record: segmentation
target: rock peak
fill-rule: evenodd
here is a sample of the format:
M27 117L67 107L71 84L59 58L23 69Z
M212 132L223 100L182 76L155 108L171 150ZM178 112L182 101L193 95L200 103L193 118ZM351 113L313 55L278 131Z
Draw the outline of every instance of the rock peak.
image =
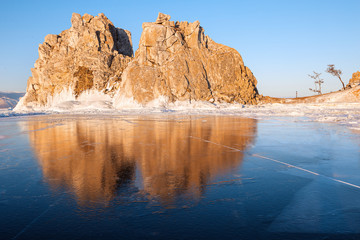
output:
M250 69L245 66L240 55L235 49L216 43L204 34L204 30L198 21L191 23L185 21L177 22L170 21L170 16L159 12L156 22L143 23L143 30L135 57L124 71L122 83L119 89L119 94L132 98L140 103L146 103L161 97L166 97L171 101L188 101L235 102L245 104L256 104L258 97L256 86L257 82Z
M171 16L166 14L161 13L159 12L157 19L155 22L155 23L160 24L161 24L170 20L171 18Z
M71 89L73 95L77 97L84 91L91 89L110 94L114 94L121 79L122 72L131 60L133 55L131 36L129 31L115 27L112 23L105 15L101 13L97 16L93 16L85 13L82 17L79 13L73 13L71 20L72 25L70 29L65 30L58 35L52 34L47 35L43 44L39 44L39 57L35 63L35 67L31 69L32 75L28 81L27 92L24 98L24 103L33 103L39 105L46 105L51 97L61 93L65 89Z

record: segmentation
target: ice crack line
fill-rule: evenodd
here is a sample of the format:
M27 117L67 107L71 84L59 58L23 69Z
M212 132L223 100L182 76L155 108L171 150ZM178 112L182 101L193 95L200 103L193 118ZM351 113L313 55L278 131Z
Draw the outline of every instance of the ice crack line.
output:
M56 200L45 209L41 214L36 217L28 224L19 232L11 239L16 239L30 228L34 223L38 221L38 219L42 217L44 215L53 207L61 200L62 200L64 196L61 197Z
M340 183L356 188L360 189L360 186L344 181L334 178L323 175L319 173L302 168L297 166L271 158L257 154L249 154L242 150L225 145L207 140L202 138L191 136L188 137L191 138L203 141L209 143L229 149L242 152L254 157L255 157L272 161L286 166L300 170L314 175L323 177L336 182Z

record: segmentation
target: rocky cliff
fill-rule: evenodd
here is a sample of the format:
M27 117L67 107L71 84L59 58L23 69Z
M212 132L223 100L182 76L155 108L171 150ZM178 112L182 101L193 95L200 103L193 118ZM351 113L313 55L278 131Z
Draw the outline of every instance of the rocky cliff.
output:
M94 17L87 14L82 15L74 13L71 19L71 28L57 35L50 34L45 37L44 43L39 45L39 57L31 71L33 76L28 79L26 95L22 101L23 105L46 105L50 98L55 95L60 93L65 89L70 89L77 98L84 90L93 89L109 94L114 94L120 81L123 70L131 60L133 55L131 36L129 31L114 27L111 21L103 14Z
M134 58L130 32L116 27L102 13L94 17L87 14L81 15L74 13L71 20L72 26L58 35L47 35L43 44L39 44L39 56L28 82L26 95L20 102L17 108L33 108L39 106L51 107L51 100L63 92L70 91L71 99L61 99L65 101L76 100L80 95L88 90L94 90L106 95L111 98L116 94L121 97L116 99L130 98L139 103L144 104L159 97L165 97L170 101L183 101L204 100L212 102L234 102L254 104L258 101L258 93L256 87L257 82L250 69L245 66L239 53L232 48L216 43L204 34L204 30L198 21L191 23L170 21L170 16L160 13L155 23L144 23L139 46Z
M124 71L123 81L119 90L121 94L132 97L139 102L147 102L161 96L167 96L171 101L182 100L205 100L213 102L223 102L256 103L258 93L256 87L257 82L250 69L245 66L241 56L235 49L216 43L209 37L204 34L204 30L198 21L191 23L170 21L170 16L160 13L155 23L143 23L143 32L140 39L139 48L136 52L134 59Z

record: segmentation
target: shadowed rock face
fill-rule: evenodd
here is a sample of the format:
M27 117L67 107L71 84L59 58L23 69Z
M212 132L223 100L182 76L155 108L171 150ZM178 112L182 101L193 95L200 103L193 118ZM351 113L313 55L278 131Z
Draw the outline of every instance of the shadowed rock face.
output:
M49 34L45 38L44 43L39 45L39 57L35 64L35 67L31 69L32 75L28 81L27 91L24 102L45 105L49 97L58 94L65 89L71 89L74 95L78 96L83 91L90 89L95 89L106 93L113 94L117 89L124 69L130 61L133 55L131 36L130 32L119 28L114 27L111 21L103 14L94 17L88 14L81 15L74 13L71 19L72 26L58 35Z
M120 93L128 97L132 97L139 102L148 102L162 95L168 97L171 101L182 100L201 100L223 102L256 103L258 95L256 87L257 82L250 69L245 66L239 52L229 47L216 43L204 34L204 30L198 21L191 23L169 21L171 16L160 13L155 23L143 23L143 32L141 36L139 47L135 55L135 59L131 62L124 72Z
M237 168L241 164L244 153L240 151L236 151L216 144L222 144L244 151L253 142L257 131L256 120L233 117L209 117L203 118L187 116L177 118L173 117L157 119L144 117L130 117L114 120L100 120L81 118L66 120L66 115L60 119L54 115L54 122L48 116L46 120L30 121L26 123L31 144L42 168L44 177L54 189L61 186L73 191L78 200L79 204L86 205L99 201L105 203L115 197L120 189L137 188L137 192L144 196L158 199L165 204L170 204L179 196L186 196L194 200L198 199L206 188L207 184L216 177Z
M161 96L167 97L170 101L183 100L189 101L196 100L203 100L213 102L234 102L255 104L258 99L258 93L256 87L257 82L250 69L245 66L239 53L232 48L216 43L206 35L198 20L194 23L182 22L172 22L169 15L160 13L155 23L144 23L139 47L134 58L130 32L116 27L102 13L94 17L88 14L81 15L74 13L71 20L72 26L58 35L46 35L44 43L39 45L39 57L32 69L32 77L29 78L25 97L20 101L19 106L44 106L64 90L70 90L71 95L77 97L88 89L100 91L113 97L115 93L119 95L135 99L138 103L146 103Z

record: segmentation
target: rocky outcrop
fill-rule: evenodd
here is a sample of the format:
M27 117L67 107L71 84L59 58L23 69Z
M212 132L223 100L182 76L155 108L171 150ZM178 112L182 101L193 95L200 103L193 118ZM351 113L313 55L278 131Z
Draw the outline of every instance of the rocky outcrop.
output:
M234 102L255 104L257 102L258 92L256 88L257 81L250 69L245 66L241 56L235 49L216 43L209 37L204 34L204 30L198 21L191 23L170 21L170 16L160 13L155 23L143 23L143 31L140 41L139 48L136 52L134 60L128 65L123 74L123 81L119 90L122 95L134 98L137 102L144 103L165 95L170 101L183 100L204 100L214 102Z
M88 14L81 15L74 13L71 19L72 26L58 35L49 34L45 38L44 43L39 45L39 57L35 64L35 67L31 69L32 75L28 81L26 97L22 100L24 105L32 104L45 105L50 97L58 94L65 89L70 89L76 97L88 89L95 89L102 92L110 94L114 94L118 87L121 77L123 71L132 58L133 54L131 36L129 31L114 27L111 21L103 14L94 17Z
M349 82L348 86L353 87L359 85L360 85L360 71L358 71L352 74L352 78L349 81Z
M245 66L239 53L232 48L216 43L204 34L204 30L198 21L191 23L170 21L170 16L160 13L155 23L144 23L139 46L134 58L130 32L116 27L102 13L94 17L88 14L81 15L74 13L71 20L72 26L58 35L46 35L44 43L39 45L39 57L31 71L33 75L28 79L27 92L18 105L23 107L50 106L56 96L62 101L74 101L84 92L91 89L105 94L107 99L114 97L115 93L120 97L115 99L133 98L138 103L144 104L159 97L164 97L171 101L184 100L203 100L213 102L233 102L255 104L259 98L256 86L257 82L250 69ZM71 96L71 100L61 96L63 92Z

